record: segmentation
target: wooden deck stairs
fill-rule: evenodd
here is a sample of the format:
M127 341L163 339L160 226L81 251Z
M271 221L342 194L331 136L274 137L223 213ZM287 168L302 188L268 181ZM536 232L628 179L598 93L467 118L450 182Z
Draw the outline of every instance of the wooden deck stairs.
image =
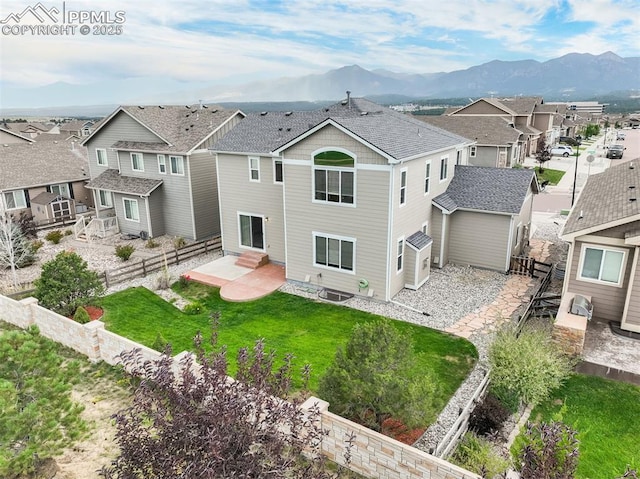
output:
M256 269L269 263L269 258L268 254L260 253L259 252L247 251L242 254L235 263L236 265L245 267L253 269Z

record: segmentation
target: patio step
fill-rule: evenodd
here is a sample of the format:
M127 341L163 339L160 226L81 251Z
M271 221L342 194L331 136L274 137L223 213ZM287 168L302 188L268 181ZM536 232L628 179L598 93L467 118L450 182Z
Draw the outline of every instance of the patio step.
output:
M238 259L235 264L238 266L241 266L253 269L256 269L269 263L269 258L267 254L255 252L244 252Z

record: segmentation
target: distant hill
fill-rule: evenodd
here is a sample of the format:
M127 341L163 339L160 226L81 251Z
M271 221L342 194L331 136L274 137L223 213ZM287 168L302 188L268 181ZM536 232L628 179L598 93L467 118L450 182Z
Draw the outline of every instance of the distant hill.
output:
M145 78L127 79L92 85L73 85L61 83L35 88L16 88L2 87L2 114L9 114L7 108L27 108L72 105L82 106L100 104L165 104L178 103L193 104L201 100L218 103L241 102L313 102L342 99L348 89L355 96L366 96L370 98L438 98L522 95L540 95L546 98L573 100L605 95L615 91L633 91L640 94L640 57L623 58L611 52L598 55L574 53L543 62L533 60L507 61L496 60L466 69L447 73L419 74L396 73L385 70L367 70L357 65L346 66L320 74L231 85L183 83L167 80L160 82Z

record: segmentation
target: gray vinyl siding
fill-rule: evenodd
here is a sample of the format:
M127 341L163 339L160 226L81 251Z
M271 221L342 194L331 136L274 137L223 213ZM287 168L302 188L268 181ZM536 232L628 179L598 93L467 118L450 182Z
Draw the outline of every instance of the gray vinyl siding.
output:
M356 174L356 198L357 207L312 202L312 174L310 166L285 165L285 171L287 238L287 278L303 282L308 274L313 284L356 294L366 294L358 289L358 279L366 279L369 284L369 290L374 290L374 298L386 299L388 216L389 172L360 170ZM355 239L355 265L353 273L334 269L314 266L313 248L313 231L324 234ZM393 245L397 239L392 238Z
M88 150L89 167L90 177L94 178L104 171L108 168L114 169L118 169L117 152L110 149L117 141L133 141L162 142L162 140L128 115L126 113L120 112L113 117L110 121L85 144ZM108 164L106 167L97 165L96 148L102 148L106 150Z
M477 146L476 151L476 157L469 157L469 164L473 166L492 167L498 167L498 156L497 147L493 146Z
M113 197L116 214L121 233L138 234L142 231L149 232L149 226L147 220L146 198L130 195L114 194ZM138 204L139 222L128 220L125 218L124 209L123 198L126 198L136 200Z
M220 219L218 201L217 180L216 173L215 156L208 151L194 154L189 157L189 162L196 234L196 239L200 239L213 236L220 233Z
M640 265L637 264L640 254L640 248L636 247L632 255L630 261L636 263L636 267L631 289L628 293L628 302L626 314L622 321L622 328L638 332L640 332Z
M247 249L240 246L238 215L239 211L246 214L270 218L263 224L265 237L265 249L271 261L282 263L286 262L285 253L285 247L283 197L283 185L273 183L273 158L267 157L260 157L260 182L249 182L248 156L241 155L217 154L218 182L223 240L225 252L236 254L240 254ZM286 179L288 175L286 169L284 173Z
M165 226L165 220L162 205L164 201L164 191L161 187L156 190L148 197L149 205L149 212L151 224L152 226L148 233L154 237L158 237L163 235L166 233Z
M406 281L405 272L397 273L396 268L396 251L398 238L402 237L406 238L415 232L420 231L423 223L431 220L432 212L432 198L446 191L454 173L456 157L456 150L452 149L447 152L435 155L430 155L393 166L393 192L392 196L393 212L393 222L391 234L391 251L389 268L390 274L390 296L394 295L404 288ZM407 173L406 202L404 205L400 205L401 172L406 169ZM424 191L425 177L425 165L427 161L431 161L430 187L429 194L425 195ZM441 158L448 156L447 180L440 181L440 172Z
M415 267L417 259L418 252L409 246L405 243L403 263L403 267L404 279L405 285L414 286L418 283L418 279L415 273L416 269Z
M583 241L575 241L572 254L571 269L568 273L569 275L569 282L567 286L567 291L573 293L591 296L594 308L593 315L594 319L610 321L620 321L622 317L630 275L633 255L633 249L616 246L614 248L626 249L628 253L627 255L626 266L622 287L612 286L591 282L578 280L578 271ZM590 240L589 244L600 246ZM606 249L606 245L600 245Z
M194 228L190 186L191 175L190 170L190 157L183 155L175 155L183 157L184 175L175 175L170 173L170 164L169 155L165 154L167 169L167 174L159 174L157 153L140 153L143 157L144 171L136 171L132 170L131 151L119 151L121 174L125 176L150 178L163 180L163 184L153 192L163 189L162 204L154 205L154 208L161 208L164 219L165 234L182 237L193 240L197 239L194 234Z
M450 217L451 222L449 238L449 262L456 264L468 265L500 271L506 271L506 259L508 248L508 241L510 233L510 216L466 211L456 211Z
M235 126L241 121L242 117L241 115L236 115L223 125L217 130L208 138L199 145L198 145L196 149L209 149L219 140Z

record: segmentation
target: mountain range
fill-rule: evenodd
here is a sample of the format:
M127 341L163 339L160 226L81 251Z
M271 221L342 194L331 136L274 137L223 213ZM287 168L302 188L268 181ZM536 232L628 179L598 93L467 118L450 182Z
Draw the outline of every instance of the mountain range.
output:
M0 84L2 114L11 114L9 110L70 105L81 106L94 105L195 103L201 100L206 102L303 101L336 100L343 98L347 89L355 96L375 96L395 94L411 98L442 98L519 95L540 95L549 100L562 100L583 99L616 91L637 92L640 88L640 57L623 58L610 51L599 55L571 53L542 63L534 60L506 61L496 60L463 70L426 74L406 74L380 70L367 70L357 65L346 66L324 73L292 78L282 78L245 84L227 85L200 83L185 83L167 79L161 82L157 79L133 78L87 85L73 85L61 82L36 88L16 88Z

